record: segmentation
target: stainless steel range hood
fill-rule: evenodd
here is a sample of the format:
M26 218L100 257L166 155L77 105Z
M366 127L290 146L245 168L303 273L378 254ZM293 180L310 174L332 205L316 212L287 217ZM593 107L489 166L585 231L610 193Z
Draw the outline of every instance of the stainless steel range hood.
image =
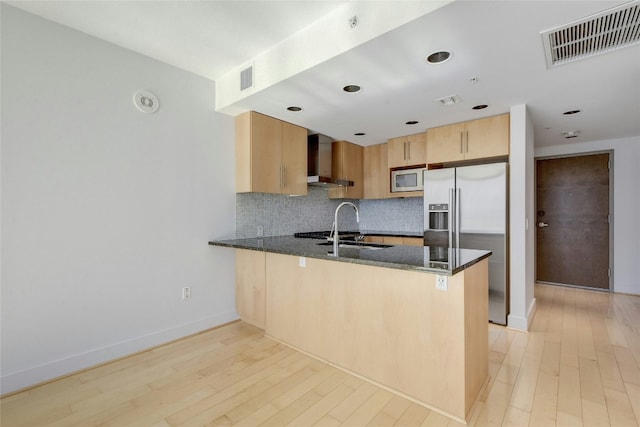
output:
M308 185L326 187L353 186L354 182L342 179L334 179L332 176L332 145L333 141L329 136L318 134L308 135L308 175L307 179Z

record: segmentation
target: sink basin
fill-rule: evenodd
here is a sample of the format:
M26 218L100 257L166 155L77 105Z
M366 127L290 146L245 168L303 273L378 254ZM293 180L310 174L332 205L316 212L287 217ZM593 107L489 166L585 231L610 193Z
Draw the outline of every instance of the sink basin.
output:
M340 248L352 248L361 249L376 250L388 248L393 247L393 245L382 244L365 242L347 241L342 241L338 244ZM322 242L317 245L324 246L333 246L333 242Z

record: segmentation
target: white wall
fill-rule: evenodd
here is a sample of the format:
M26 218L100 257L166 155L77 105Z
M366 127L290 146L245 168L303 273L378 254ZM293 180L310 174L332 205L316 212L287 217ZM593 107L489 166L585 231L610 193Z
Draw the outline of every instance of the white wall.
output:
M533 127L527 112L526 105L519 105L511 108L510 117L510 198L509 203L510 219L510 312L507 321L509 327L521 330L528 330L535 314L536 306L536 301L534 297L534 253L535 249L534 236L534 227L529 225L533 221L534 201L534 140Z
M2 394L236 319L234 307L234 251L207 246L208 239L234 237L235 219L233 118L214 113L215 83L2 4L2 161L1 390ZM137 112L131 99L137 89L147 89L158 95L161 105L156 115ZM181 287L192 287L192 299L181 301Z
M613 291L640 295L640 241L640 136L631 138L580 143L573 143L560 146L535 148L535 157L543 157L594 152L605 150L613 150L613 224L614 228L613 243Z

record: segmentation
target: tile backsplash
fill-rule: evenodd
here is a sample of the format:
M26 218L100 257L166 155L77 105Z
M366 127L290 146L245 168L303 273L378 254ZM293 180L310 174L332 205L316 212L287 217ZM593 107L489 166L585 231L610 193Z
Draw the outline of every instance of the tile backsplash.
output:
M330 230L333 222L336 207L345 200L332 200L328 198L327 189L310 186L308 190L308 196L292 196L258 193L238 193L236 199L236 238L247 238L259 236L261 230L263 236L270 236L291 235L296 232ZM341 210L339 218L339 229L346 230L358 230L358 225L355 214L352 209L346 207ZM347 200L352 202L358 206L358 200Z
M345 200L332 200L328 198L327 189L319 187L309 187L307 196L294 197L283 195L256 193L240 193L236 195L236 238L248 238L262 236L292 235L296 232L329 230L332 224L336 207ZM360 216L360 225L356 222L354 213L345 207L340 213L339 228L343 230L362 230L423 232L423 198L401 199L367 200L348 200L359 206Z
M413 232L422 233L424 229L423 218L423 197L414 197L412 198L399 198L372 200L360 200L360 214L361 218L360 225L360 230L399 232Z

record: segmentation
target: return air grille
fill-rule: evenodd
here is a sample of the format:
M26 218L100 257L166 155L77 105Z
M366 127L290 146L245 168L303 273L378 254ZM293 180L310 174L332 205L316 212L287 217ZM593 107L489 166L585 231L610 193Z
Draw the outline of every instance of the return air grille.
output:
M640 1L632 1L611 9L587 17L579 21L566 25L542 32L542 36L548 68L582 59L640 43Z

